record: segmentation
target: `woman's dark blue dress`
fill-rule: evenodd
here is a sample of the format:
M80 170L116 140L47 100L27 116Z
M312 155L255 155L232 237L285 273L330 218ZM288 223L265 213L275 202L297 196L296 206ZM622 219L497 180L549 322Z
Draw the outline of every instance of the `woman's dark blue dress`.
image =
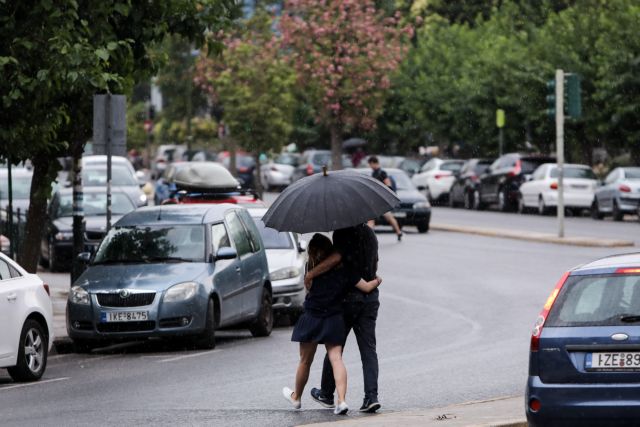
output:
M297 342L341 345L345 342L346 333L343 315L343 301L346 292L354 287L359 282L360 277L348 269L341 267L329 271L313 279L311 288L305 299L304 312L294 327L291 340Z

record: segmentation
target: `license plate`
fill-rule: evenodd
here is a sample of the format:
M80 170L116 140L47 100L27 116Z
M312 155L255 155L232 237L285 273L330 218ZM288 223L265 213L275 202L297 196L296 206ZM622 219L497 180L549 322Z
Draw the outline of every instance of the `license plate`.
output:
M640 370L640 352L600 352L596 353L587 353L586 357L585 366L586 369L613 370Z
M144 321L148 320L148 311L128 311L126 312L101 312L101 322L125 322Z
M580 190L584 189L588 189L588 186L586 185L577 185L573 184L575 185L570 185L570 188L575 189L580 189Z
M407 215L406 212L394 212L393 215L394 217L399 218L406 218Z

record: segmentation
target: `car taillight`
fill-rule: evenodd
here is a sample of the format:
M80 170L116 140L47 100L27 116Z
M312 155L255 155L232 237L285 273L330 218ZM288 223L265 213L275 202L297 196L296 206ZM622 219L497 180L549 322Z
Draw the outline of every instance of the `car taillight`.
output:
M507 176L512 177L514 177L520 174L521 172L521 161L518 159L513 169L507 173Z
M619 186L619 190L626 193L631 192L631 188L628 186L623 184Z
M547 300L535 323L531 338L530 347L530 351L538 351L539 347L539 340L546 318L552 307L560 291L570 274L569 272L566 272L557 283Z
M640 267L635 267L631 268L619 268L614 272L617 274L640 274Z
M43 282L43 286L48 295L50 296L50 289L48 284L44 283Z
M246 167L239 167L237 172L244 173L248 172L248 168Z
M435 179L438 180L447 177L451 176L451 174L449 173L439 173L434 176Z
M165 159L158 159L157 158L156 163L164 163L166 162Z
M558 183L556 182L554 182L550 184L550 189L555 190L559 189L558 188Z
M312 164L308 164L306 168L306 171L307 175L313 175L314 171L313 165Z

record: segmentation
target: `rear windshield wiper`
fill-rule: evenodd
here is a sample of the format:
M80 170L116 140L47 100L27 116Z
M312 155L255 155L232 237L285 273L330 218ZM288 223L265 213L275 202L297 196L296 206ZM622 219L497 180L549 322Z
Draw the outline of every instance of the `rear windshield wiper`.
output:
M640 322L640 315L622 315L619 320L623 322L632 323L636 322Z

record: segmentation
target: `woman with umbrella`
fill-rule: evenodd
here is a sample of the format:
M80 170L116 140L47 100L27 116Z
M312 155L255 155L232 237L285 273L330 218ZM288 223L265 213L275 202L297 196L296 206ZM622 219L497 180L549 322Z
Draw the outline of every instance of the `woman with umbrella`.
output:
M304 306L305 311L296 324L292 336L292 341L300 343L300 361L296 372L295 391L285 386L283 392L284 397L298 410L301 406L301 396L308 379L311 366L318 344L324 344L332 367L338 398L338 402L334 410L335 415L347 413L348 407L345 401L347 382L347 374L342 358L342 345L345 339L345 324L342 311L342 304L345 294L349 289L354 287L365 293L371 292L381 284L382 280L378 277L370 281L365 281L353 272L343 267L339 266L314 279L313 285L307 295ZM310 242L308 250L309 254L308 269L313 268L328 257L333 251L332 243L325 235L315 234Z

